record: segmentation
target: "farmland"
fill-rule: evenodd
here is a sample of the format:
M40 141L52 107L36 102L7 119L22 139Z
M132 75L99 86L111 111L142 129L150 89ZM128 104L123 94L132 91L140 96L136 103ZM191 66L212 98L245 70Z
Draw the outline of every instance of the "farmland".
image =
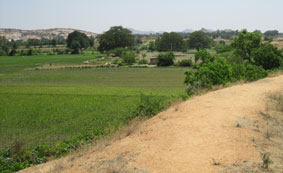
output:
M125 67L107 68L63 69L51 69L39 70L35 67L46 64L79 64L87 60L92 59L94 55L56 55L54 56L24 56L8 57L2 56L0 63L0 126L0 148L9 148L16 142L21 142L24 147L32 147L42 144L55 144L60 141L92 132L98 135L102 135L108 131L114 130L125 124L132 115L134 110L138 105L141 93L155 97L163 98L164 102L168 102L177 99L185 92L183 83L184 77L184 68L176 68L172 67L164 68L129 68Z

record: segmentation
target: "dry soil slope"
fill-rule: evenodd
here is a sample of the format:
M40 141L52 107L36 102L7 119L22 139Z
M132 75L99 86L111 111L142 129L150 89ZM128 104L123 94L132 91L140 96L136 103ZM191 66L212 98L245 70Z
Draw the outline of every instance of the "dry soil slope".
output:
M236 125L238 119L243 117L252 118L258 115L258 112L265 110L265 99L267 94L283 88L283 75L272 78L268 78L255 82L231 87L209 93L201 96L197 96L185 102L175 105L151 119L143 122L135 132L129 136L113 143L102 150L98 151L93 150L82 155L65 158L28 169L22 172L52 172L56 170L62 172L144 172L221 172L225 166L235 164L241 164L245 162L253 163L261 160L259 153L251 140L255 136L261 135L255 131L243 128L237 128ZM214 161L220 163L220 165L213 165Z

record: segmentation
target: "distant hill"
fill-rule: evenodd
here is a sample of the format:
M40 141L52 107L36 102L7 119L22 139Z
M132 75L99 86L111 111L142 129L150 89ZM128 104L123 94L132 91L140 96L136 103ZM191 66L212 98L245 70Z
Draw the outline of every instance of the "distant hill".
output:
M62 37L67 38L68 34L74 31L77 29L63 28L59 28L45 29L29 30L11 29L6 29L8 28L1 29L0 27L0 36L2 36L6 37L6 39L10 40L15 39L13 40L18 40L37 39L46 38L50 39L58 37ZM76 31L79 31L86 34L88 36L92 36L96 37L97 34L95 33L90 32L86 31L78 30Z

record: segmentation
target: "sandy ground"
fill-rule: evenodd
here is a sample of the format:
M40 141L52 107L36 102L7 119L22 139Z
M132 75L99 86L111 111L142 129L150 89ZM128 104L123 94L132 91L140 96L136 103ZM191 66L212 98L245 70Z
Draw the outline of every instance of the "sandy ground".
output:
M100 172L152 172L156 173L177 172L194 172L198 173L207 172L225 172L225 167L232 165L239 165L249 163L258 163L262 161L260 155L252 140L253 138L262 135L258 132L247 128L237 128L238 121L244 118L252 118L258 116L259 111L264 111L265 107L266 96L270 93L283 88L283 75L271 78L267 78L253 83L244 84L231 87L209 93L201 96L197 96L187 101L173 106L151 119L142 122L133 133L122 139L116 141L100 150L90 149L86 152L74 155L30 168L21 172Z

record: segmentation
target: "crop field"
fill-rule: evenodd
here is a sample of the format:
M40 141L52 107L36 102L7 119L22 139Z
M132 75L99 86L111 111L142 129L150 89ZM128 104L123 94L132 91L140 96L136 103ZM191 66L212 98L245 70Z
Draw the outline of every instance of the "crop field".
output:
M0 57L0 144L0 148L8 148L12 146L17 142L21 142L26 147L32 147L42 144L56 144L57 142L91 132L101 136L108 131L113 131L125 123L131 117L139 102L141 93L155 97L161 98L165 102L173 101L181 96L185 91L185 87L183 83L184 77L184 68L129 68L125 67L107 68L65 69L56 69L36 70L35 67L49 63L60 64L79 64L86 60L92 59L94 55L59 55L55 56L8 57Z

